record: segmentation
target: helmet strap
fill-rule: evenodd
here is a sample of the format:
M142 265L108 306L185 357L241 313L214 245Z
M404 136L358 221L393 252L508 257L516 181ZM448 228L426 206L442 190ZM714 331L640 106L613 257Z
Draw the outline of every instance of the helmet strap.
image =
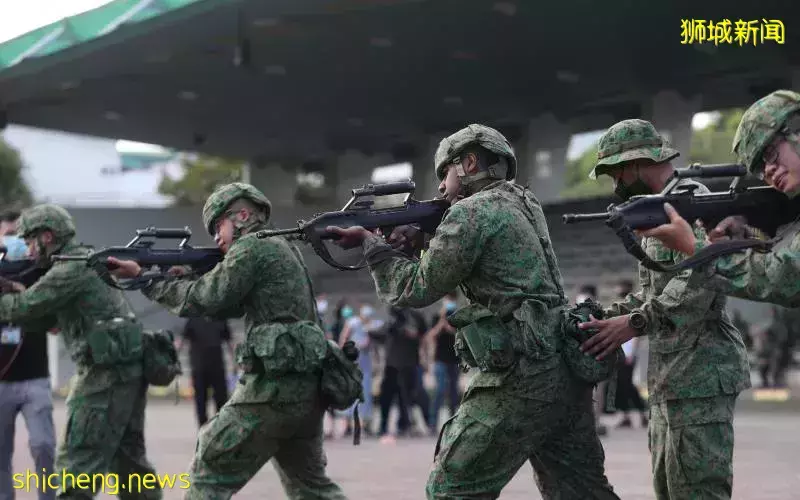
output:
M505 179L508 168L506 157L498 157L498 161L485 169L478 172L476 174L468 175L460 161L454 163L455 168L462 185L462 191L467 195L472 194L475 190L475 183L486 179L495 179L500 180Z

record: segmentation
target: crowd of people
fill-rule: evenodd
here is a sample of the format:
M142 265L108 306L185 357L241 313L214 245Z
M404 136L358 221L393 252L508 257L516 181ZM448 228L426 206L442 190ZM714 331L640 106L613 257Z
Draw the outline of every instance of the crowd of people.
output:
M410 308L390 307L387 320L379 319L373 304L366 302L354 304L346 298L341 299L333 310L329 308L327 295L323 294L317 297L317 307L328 338L341 345L350 340L354 341L363 354L359 359L359 366L364 374L363 387L366 398L359 408L366 436L376 435L385 443L392 443L399 437L434 435L438 432L442 409L446 402L450 416L455 413L460 397L461 372L454 349L455 330L446 320L457 308L457 293L453 292L446 295L435 313L427 317L420 311ZM327 437L348 436L352 433L352 410L345 412L330 412L331 421ZM390 413L395 406L398 417L393 427L389 424ZM434 381L433 391L429 391L425 381L426 375ZM420 409L421 421L414 423L414 408ZM379 408L379 420L372 409L376 401Z

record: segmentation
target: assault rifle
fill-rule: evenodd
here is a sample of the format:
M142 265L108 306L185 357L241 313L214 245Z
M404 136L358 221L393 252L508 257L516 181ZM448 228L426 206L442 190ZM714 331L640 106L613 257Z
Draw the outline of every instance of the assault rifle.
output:
M351 266L338 263L323 244L323 240L339 240L339 235L326 231L328 226L346 227L361 226L368 230L380 229L387 236L397 226L412 225L424 233L433 235L450 205L446 199L434 199L426 201L419 201L412 198L416 183L408 181L380 184L368 184L360 188L353 189L351 198L340 211L315 214L310 221L299 220L297 228L276 230L263 230L256 233L258 238L266 238L276 236L285 236L310 243L315 252L329 265L340 270L356 270L364 268L366 264ZM374 200L365 200L361 198L392 195L406 194L401 206L387 208L373 208Z
M792 200L782 193L769 186L741 187L739 182L748 172L741 164L725 164L704 166L694 164L684 169L678 169L660 194L634 196L622 204L608 206L607 212L588 214L564 214L563 219L565 224L601 220L614 231L622 241L627 251L649 269L664 272L674 272L707 263L720 256L752 248L762 251L770 249L772 242L753 238L724 241L710 245L678 264L664 266L650 259L640 246L634 234L634 230L646 230L670 222L663 207L664 203L670 203L682 217L690 223L699 219L707 230L712 230L724 217L736 215L744 216L750 226L761 230L772 238L779 227L795 219L800 213L800 199ZM678 185L683 178L715 178L734 177L727 191L694 194L696 185Z
M136 231L136 236L124 247L111 247L85 255L53 255L52 261L85 261L89 267L93 268L107 284L115 288L126 290L140 289L150 282L168 279L168 269L174 266L189 266L196 274L204 274L212 269L224 258L221 250L215 247L194 247L188 244L192 233L188 226L182 229L165 229L152 227ZM131 260L136 262L144 269L155 269L144 271L139 277L123 280L115 280L108 272L119 266L107 262L108 256L123 260ZM155 241L160 239L177 239L181 240L176 249L152 248ZM151 238L143 241L142 238Z

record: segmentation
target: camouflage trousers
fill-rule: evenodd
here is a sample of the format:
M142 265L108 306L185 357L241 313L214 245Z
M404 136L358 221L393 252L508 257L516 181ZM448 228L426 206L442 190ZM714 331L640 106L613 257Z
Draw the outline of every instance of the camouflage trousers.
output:
M106 389L94 392L84 390L74 391L66 402L68 418L63 440L58 450L55 467L61 478L60 498L91 498L103 492L125 499L162 499L162 492L154 478L146 481L145 474L155 474L155 468L147 461L144 434L146 395L146 383L139 377L131 381L117 382ZM82 481L81 474L87 475ZM91 385L78 383L84 387Z
M673 400L652 404L650 409L649 446L651 451L654 488L658 500L678 499L685 500L715 500L730 499L732 494L734 433L733 416L737 394L716 397Z
M426 488L427 499L495 499L526 461L530 461L538 488L545 500L564 500L619 499L605 476L603 448L597 435L592 408L592 390L590 386L572 379L563 365L532 377L523 377L518 367L504 381L492 374L479 373L473 378L455 415L445 423L440 435L433 467Z
M185 499L228 499L237 492L272 458L288 499L343 500L347 498L336 484L327 477L325 469L327 462L323 447L323 421L324 411L321 404L309 406L307 402L275 404L271 403L238 403L230 401L201 429L194 458L191 465L191 484Z

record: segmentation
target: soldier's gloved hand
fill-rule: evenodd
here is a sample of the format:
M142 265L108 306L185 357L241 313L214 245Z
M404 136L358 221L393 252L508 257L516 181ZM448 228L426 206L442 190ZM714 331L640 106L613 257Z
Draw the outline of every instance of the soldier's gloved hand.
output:
M746 227L747 221L745 217L741 216L728 216L721 221L718 225L708 232L707 236L707 240L712 243L718 241L729 239L742 239L746 237Z

